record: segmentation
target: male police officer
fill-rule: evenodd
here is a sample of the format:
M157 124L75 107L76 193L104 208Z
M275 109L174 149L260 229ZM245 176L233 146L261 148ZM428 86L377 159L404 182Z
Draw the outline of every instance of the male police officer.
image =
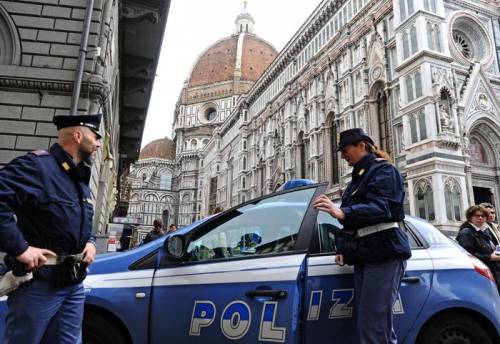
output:
M12 261L18 261L35 274L33 280L22 285L10 294L7 302L8 308L6 319L5 343L77 343L81 341L81 328L83 313L84 293L82 281L85 277L87 265L93 262L96 251L92 225L93 209L89 187L90 165L100 146L100 115L56 116L53 120L59 132L58 141L48 151L36 151L17 158L0 170L0 250L7 252ZM67 259L60 265L50 267L45 265L48 256L56 255L71 257L79 253L83 254L83 260Z

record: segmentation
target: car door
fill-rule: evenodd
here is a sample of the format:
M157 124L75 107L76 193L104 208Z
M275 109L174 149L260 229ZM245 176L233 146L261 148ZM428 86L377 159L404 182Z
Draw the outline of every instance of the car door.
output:
M211 219L194 230L186 243L187 248L184 259L177 262L167 259L163 260L153 279L153 292L151 308L150 334L152 343L163 343L168 339L181 343L218 343L236 340L243 343L270 342L299 343L300 339L300 316L307 250L310 238L305 229L314 225L316 211L312 210L311 201L324 191L325 187L316 185L277 194L248 202Z
M307 260L307 280L306 284L304 321L306 325L304 334L306 343L355 343L354 308L354 293L353 266L339 266L334 262L335 249L335 235L342 227L338 221L324 212L319 212L317 219L317 233L313 240L312 251ZM432 274L432 263L422 243L412 232L408 232L412 249L412 257L408 262L407 269L400 290L400 295L393 308L395 328L399 341L403 341L418 315L429 293Z

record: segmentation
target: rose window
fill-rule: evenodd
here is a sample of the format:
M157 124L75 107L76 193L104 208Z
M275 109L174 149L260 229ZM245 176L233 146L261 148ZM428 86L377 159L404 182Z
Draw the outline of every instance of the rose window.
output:
M457 30L453 30L453 37L454 41L462 55L467 59L471 59L473 56L473 52L472 45L465 35L461 32Z

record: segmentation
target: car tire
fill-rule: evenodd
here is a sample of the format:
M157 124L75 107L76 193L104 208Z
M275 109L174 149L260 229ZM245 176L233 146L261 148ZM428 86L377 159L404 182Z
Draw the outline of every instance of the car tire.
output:
M482 325L465 314L443 314L432 320L430 323L426 324L417 339L417 344L468 344L472 343L489 344L493 344L492 340Z
M115 320L108 317L106 315L94 312L85 315L83 323L83 344L107 344L111 343L116 344L127 344L130 342L127 336L116 322Z

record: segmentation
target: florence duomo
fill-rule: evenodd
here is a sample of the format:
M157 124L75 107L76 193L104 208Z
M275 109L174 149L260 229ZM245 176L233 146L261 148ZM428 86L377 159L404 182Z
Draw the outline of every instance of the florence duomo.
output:
M491 0L349 0L345 1L323 0L280 52L266 38L254 34L258 19L245 9L237 16L231 34L228 17L228 36L210 44L193 63L180 92L174 116L173 137L156 140L145 146L138 161L132 165L127 180L129 200L128 216L142 217L142 231L149 231L155 218L182 226L213 213L216 208L226 209L256 197L273 192L287 180L301 178L328 183L328 196L338 201L350 178L350 169L337 152L338 132L360 126L373 137L376 145L389 152L393 162L405 178L405 212L426 219L448 235L456 233L469 205L487 202L498 205L500 200L500 21L498 2Z

